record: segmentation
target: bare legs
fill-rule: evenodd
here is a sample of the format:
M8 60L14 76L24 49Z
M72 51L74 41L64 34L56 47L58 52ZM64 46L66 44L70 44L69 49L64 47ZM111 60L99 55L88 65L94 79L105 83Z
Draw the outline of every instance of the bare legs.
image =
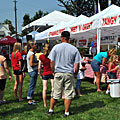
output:
M97 91L98 92L102 91L100 88L100 81L101 77L100 72L95 72L96 78Z
M14 89L14 93L15 99L18 99L17 93L18 87L19 84L19 99L20 101L23 100L22 97L22 89L23 83L23 79L22 75L15 75L15 80Z
M69 110L71 103L71 99L64 99L65 111L65 112L69 112ZM55 105L56 105L57 101L58 100L52 99L54 98L51 98L50 105L50 109L53 110Z
M46 96L47 89L48 81L49 80L42 80L43 82L43 97L44 107L47 107ZM51 87L53 87L53 79L51 79Z

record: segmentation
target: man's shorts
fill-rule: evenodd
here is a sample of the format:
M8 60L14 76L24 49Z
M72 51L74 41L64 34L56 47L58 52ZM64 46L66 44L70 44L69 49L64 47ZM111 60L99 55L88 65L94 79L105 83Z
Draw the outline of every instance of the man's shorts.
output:
M54 99L58 99L62 98L62 93L64 88L64 93L65 99L71 99L75 97L75 88L74 79L74 75L70 73L56 73L54 77L53 87L52 90L51 97Z
M0 82L0 90L4 90L5 88L6 83L6 79L1 79Z
M54 79L54 76L51 74L47 75L42 76L42 78L43 80Z
M100 65L96 60L92 60L91 62L91 66L94 72L100 72Z

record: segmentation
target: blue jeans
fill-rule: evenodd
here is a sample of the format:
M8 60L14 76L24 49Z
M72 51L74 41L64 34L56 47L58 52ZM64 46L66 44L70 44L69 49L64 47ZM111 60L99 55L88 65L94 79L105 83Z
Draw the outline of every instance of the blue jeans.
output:
M30 77L30 84L28 92L27 99L32 99L32 98L36 85L38 73L38 70L33 70L35 71L29 72L28 73Z
M77 79L76 85L76 89L79 90L80 90L81 80L82 79Z

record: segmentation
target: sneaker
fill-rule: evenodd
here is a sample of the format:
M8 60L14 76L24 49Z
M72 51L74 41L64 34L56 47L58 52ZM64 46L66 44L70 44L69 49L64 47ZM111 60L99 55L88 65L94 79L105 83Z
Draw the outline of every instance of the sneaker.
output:
M106 90L106 94L109 94L110 92L110 90Z
M52 116L54 113L55 112L51 112L47 111L46 113L48 116Z
M0 104L5 104L6 102L6 100L0 100Z
M64 114L64 117L68 117L69 115Z
M64 117L67 117L73 114L70 112L69 111L69 115L65 114L64 113Z
M33 102L28 102L28 105L36 105L36 103L32 101Z

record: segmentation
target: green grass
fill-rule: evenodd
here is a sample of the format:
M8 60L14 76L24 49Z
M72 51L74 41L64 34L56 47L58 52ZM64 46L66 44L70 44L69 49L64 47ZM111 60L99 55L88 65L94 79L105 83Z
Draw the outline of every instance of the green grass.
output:
M65 119L72 120L120 120L120 102L119 98L112 98L108 95L105 94L105 92L106 84L102 84L101 86L104 90L103 92L99 93L96 92L96 86L87 81L82 81L81 90L81 91L83 95L82 97L77 97L77 96L73 99L70 110L70 111L74 114L66 118L64 118L64 105L63 100L59 100L55 108L54 109L55 114L54 115L50 117L44 114L49 109L51 88L50 87L50 82L49 80L47 96L48 107L46 108L43 107L42 94L42 82L40 78L38 77L37 85L35 91L34 95L34 99L39 101L37 105L33 105L33 106L27 104L27 100L26 100L23 102L19 102L14 100L14 89L13 91L14 85L14 78L13 78L11 83L7 80L5 93L4 98L5 99L7 100L7 103L3 105L0 105L0 120L67 120ZM23 86L23 96L25 100L27 95L29 85L29 81L30 79L28 75L29 74L26 74L26 78L24 79ZM10 64L9 62L10 70L11 68Z

